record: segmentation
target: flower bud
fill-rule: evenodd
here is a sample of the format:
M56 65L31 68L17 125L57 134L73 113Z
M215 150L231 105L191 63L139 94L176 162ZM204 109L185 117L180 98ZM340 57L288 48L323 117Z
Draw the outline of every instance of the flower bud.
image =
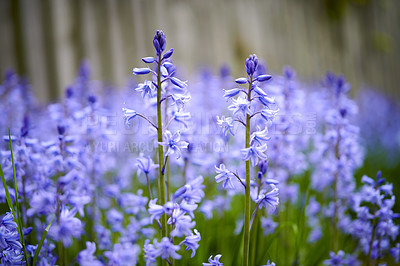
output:
M166 40L165 35L161 30L157 30L154 36L153 40L153 44L155 48L157 56L158 56L165 50L166 44Z

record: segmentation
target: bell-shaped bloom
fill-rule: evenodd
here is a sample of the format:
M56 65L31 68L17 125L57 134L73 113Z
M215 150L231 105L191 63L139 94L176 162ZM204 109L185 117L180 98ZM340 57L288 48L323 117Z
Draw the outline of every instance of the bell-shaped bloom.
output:
M219 254L215 256L213 260L212 258L213 256L211 255L208 260L208 263L204 263L201 265L206 266L223 266L223 263L219 261L222 256L223 255Z
M167 141L161 142L158 143L168 149L165 155L166 156L173 155L171 154L176 154L178 160L180 158L181 154L181 149L189 147L188 146L188 142L180 140L180 131L178 131L173 134L169 131L168 130L164 133L166 140Z
M195 229L194 230L194 234L192 234L188 236L187 235L185 239L182 243L186 245L186 250L192 250L191 258L195 257L196 251L199 246L198 242L201 240L201 236L199 232Z
M256 200L256 203L259 204L259 208L260 210L263 206L265 208L270 207L272 210L273 213L276 209L276 207L279 203L279 197L278 199L279 193L279 189L272 185L271 185L273 189L270 191L266 193L262 192L262 190L260 194Z
M241 149L241 151L245 161L250 160L253 167L257 165L259 160L260 159L265 160L267 159L267 155L264 153L267 149L267 145L265 144L258 146L253 145L248 148Z
M221 127L223 132L225 136L229 133L233 136L234 136L233 129L233 119L230 117L221 116L221 119L218 115L217 117L217 124Z
M139 84L137 88L135 90L142 93L142 97L143 99L147 96L149 97L147 98L152 98L155 94L156 91L151 81L149 81L145 80L144 82Z
M231 180L235 178L235 175L229 170L228 170L224 164L220 164L220 166L219 167L215 166L216 171L218 175L215 178L216 182L218 183L223 182L223 187L226 189L233 189L235 188Z
M232 111L235 116L241 115L245 116L246 114L250 114L250 102L246 99L242 97L238 97L237 99L232 99L232 104L227 108L231 111Z
M166 39L165 35L162 30L157 30L154 36L153 40L153 44L156 51L157 56L158 56L165 50L166 44Z

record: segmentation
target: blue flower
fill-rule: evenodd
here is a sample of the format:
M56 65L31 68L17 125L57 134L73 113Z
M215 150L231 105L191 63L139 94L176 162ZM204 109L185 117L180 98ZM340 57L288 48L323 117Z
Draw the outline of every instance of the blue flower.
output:
M271 262L268 260L266 265L262 265L265 266L275 266L275 263L273 262Z
M156 259L159 255L158 250L153 246L155 245L151 244L149 239L146 239L145 242L143 249L145 254L144 256L146 260L146 266L151 265L153 265L155 262L156 264Z
M127 108L122 108L123 114L124 115L124 119L127 125L130 125L130 120L137 116L137 112L135 110Z
M171 96L173 101L171 105L176 105L179 113L184 107L185 103L189 102L191 98L191 96L190 95L180 94L172 94L172 96Z
M196 251L199 246L198 242L201 240L201 236L199 232L195 229L194 230L194 234L192 234L188 236L187 235L185 239L182 243L186 245L186 250L187 250L191 249L192 251L191 258L195 257Z
M149 205L148 212L151 216L151 223L154 219L158 220L160 219L164 212L164 210L163 206L159 205L156 204L157 200L157 198L150 200Z
M261 117L265 119L268 122L272 122L276 116L279 111L279 109L275 110L269 109L263 109L261 112Z
M181 237L185 235L190 235L192 231L192 228L195 226L196 222L192 220L190 216L186 215L184 211L183 211L179 208L173 210L172 216L168 219L167 223L172 225L173 229L170 234L175 237Z
M78 210L74 208L71 210L64 206L61 211L59 215L59 223L53 224L50 229L49 234L54 240L58 241L62 241L65 247L69 247L72 243L73 238L79 238L82 233L83 226L81 222L78 218L74 217Z
M267 136L268 134L268 129L266 126L264 130L260 130L260 128L258 128L258 131L253 132L251 135L250 140L250 144L254 144L257 143L258 145L262 145L263 143L261 142L265 142L269 140L271 138Z
M135 90L142 93L142 98L144 99L146 96L147 95L149 99L153 97L155 93L155 89L151 81L149 81L145 80L144 82L139 84L137 88Z
M396 263L400 262L399 261L400 249L400 243L397 243L396 246L390 249L390 253L392 257L393 257Z
M123 218L124 218L123 215L114 208L111 208L107 213L106 218L107 222L111 227L111 231L116 232L121 232L123 228L122 226Z
M143 157L137 158L137 164L138 170L142 171L143 173L148 174L153 170L159 167L159 165L158 164L154 164L153 161L150 156L146 156L148 157Z
M246 114L250 114L250 102L246 99L242 97L238 97L237 99L232 99L232 104L227 108L231 111L232 111L235 116L237 116L241 113L244 117Z
M233 189L235 188L231 180L235 178L235 175L229 170L228 170L224 164L220 164L219 169L216 165L215 168L218 175L215 178L216 182L218 183L223 182L223 186L224 188Z
M176 245L175 245L166 237L165 237L159 242L155 241L154 244L155 247L158 251L159 256L163 259L167 259L170 257L172 257L174 259L180 259L181 257L182 256L176 253L180 248L180 246Z
M175 154L177 155L177 159L179 159L181 155L181 149L183 148L187 148L188 146L188 142L180 140L180 131L175 132L173 135L168 130L164 133L166 140L165 142L159 142L159 144L163 146L168 148L167 152L166 152L165 156L169 156L170 155Z
M212 254L209 258L208 261L208 263L203 263L203 266L223 266L223 263L218 260L223 256L220 254L219 254L215 256L213 260L212 258Z
M188 127L187 122L187 121L191 119L191 114L188 112L175 112L173 117L176 122L183 124L186 128Z
M138 256L140 252L140 248L137 244L133 244L129 242L125 242L123 243L119 243L115 244L112 251L108 251L104 252L104 255L109 261L108 265L136 265L138 260Z
M79 264L79 265L86 266L101 266L103 265L94 255L96 251L96 244L93 242L87 241L86 244L86 249L83 250L79 252L77 260Z
M267 208L268 206L271 207L273 213L276 209L276 207L279 203L279 197L278 199L279 193L279 189L274 186L275 185L271 185L272 188L274 188L270 191L264 194L265 193L261 191L261 192L256 201L257 204L259 204L259 209L261 209L263 207Z
M170 80L174 85L182 89L183 89L187 87L187 83L186 81L184 82L179 79L175 77L171 77Z
M133 71L132 71L134 75L144 75L149 73L152 71L148 68L133 68Z
M204 177L200 176L196 178L187 183L186 185L178 189L174 194L175 199L181 198L185 200L186 202L191 203L199 203L202 199L204 196L204 192L203 190L205 186L203 185Z
M258 57L254 54L250 55L249 56L246 60L245 65L246 71L249 76L252 76L255 72L257 70L258 64Z
M240 88L233 88L235 89L224 90L224 97L228 98L228 99L237 95L242 91Z
M229 133L233 136L234 136L234 134L232 130L233 128L233 119L230 117L221 116L221 119L218 115L217 118L217 123L222 129L225 136Z
M241 149L242 154L244 158L242 159L246 161L251 160L252 165L253 167L258 164L259 159L265 160L267 159L267 155L264 153L267 149L267 145L266 144L262 144L264 145L258 146L253 145L248 148Z
M153 44L156 51L157 56L158 56L165 50L166 44L166 39L165 35L162 30L157 30L154 36L153 40Z

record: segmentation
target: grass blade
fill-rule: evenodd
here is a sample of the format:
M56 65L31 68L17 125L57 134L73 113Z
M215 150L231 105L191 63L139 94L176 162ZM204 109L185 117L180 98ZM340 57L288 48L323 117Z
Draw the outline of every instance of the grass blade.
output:
M43 234L36 250L34 256L33 260L33 264L31 265L35 266L41 249L48 232L54 219L54 217L53 217L43 233Z
M12 163L14 180L15 198L15 203L16 209L14 218L14 220L16 216L17 218L18 229L21 245L22 243L24 255L26 261L26 265L30 266L29 265L29 262L27 254L25 242L22 228L22 220L19 203L18 198L17 180L16 175L14 159L12 145L11 134L10 129L8 130L9 136L9 142L11 154Z
M2 180L3 185L5 190L7 203L9 207L12 212L14 219L14 220L17 225L17 218L16 218L14 209L11 198L9 192L4 175L1 165L0 163L0 176Z

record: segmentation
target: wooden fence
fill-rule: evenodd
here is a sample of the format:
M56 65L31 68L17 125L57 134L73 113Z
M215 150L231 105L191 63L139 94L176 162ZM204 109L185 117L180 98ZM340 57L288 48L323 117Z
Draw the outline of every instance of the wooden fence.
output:
M132 66L140 66L140 58L152 54L152 37L156 29L163 29L167 36L167 47L175 47L174 61L186 71L187 77L200 67L210 65L215 71L223 62L232 65L235 74L243 73L243 61L249 53L255 53L267 62L271 72L280 72L284 65L290 65L297 69L300 76L310 80L318 79L328 70L344 74L356 89L365 84L382 90L400 100L399 76L400 64L400 1L392 0L348 1L347 7L339 18L333 19L327 15L332 0L263 0L255 1L213 0L120 0L0 0L0 73L11 67L30 80L39 99L43 101L54 100L73 79L81 61L87 58L92 68L92 76L96 79L108 81L116 85L122 85L131 73Z

